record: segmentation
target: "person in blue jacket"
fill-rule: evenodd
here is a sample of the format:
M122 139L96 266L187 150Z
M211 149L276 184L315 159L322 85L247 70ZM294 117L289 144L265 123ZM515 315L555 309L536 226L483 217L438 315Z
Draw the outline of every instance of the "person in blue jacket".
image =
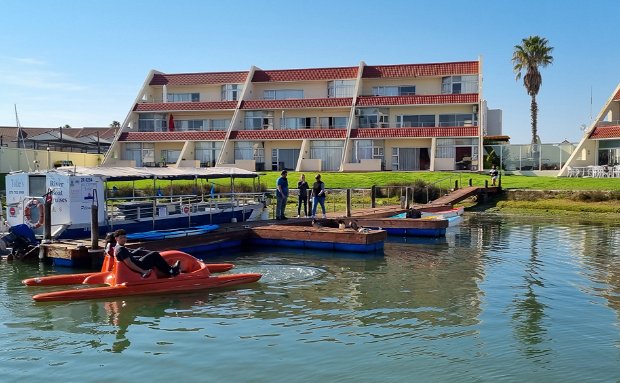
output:
M285 215L285 210L289 192L288 188L287 171L283 170L280 177L277 179L276 186L276 211L275 215L277 220L284 220L288 218Z

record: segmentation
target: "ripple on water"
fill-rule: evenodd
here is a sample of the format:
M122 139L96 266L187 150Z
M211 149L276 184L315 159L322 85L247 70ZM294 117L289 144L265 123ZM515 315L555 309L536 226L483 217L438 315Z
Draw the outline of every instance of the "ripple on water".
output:
M317 282L326 274L326 270L316 267L300 265L259 265L255 266L243 266L235 269L235 273L258 273L263 274L259 282L274 287L279 285L296 286L301 286L306 285L310 282Z

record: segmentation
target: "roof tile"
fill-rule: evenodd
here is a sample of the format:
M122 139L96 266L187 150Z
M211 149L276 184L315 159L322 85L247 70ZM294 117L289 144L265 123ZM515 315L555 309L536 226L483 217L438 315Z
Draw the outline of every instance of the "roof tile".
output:
M402 138L425 137L478 137L478 127L428 127L426 128L374 128L352 129L351 134L351 138L366 138L370 139L381 138Z
M237 105L237 101L218 101L214 102L178 102L156 103L137 103L134 107L134 111L139 112L163 112L186 111L220 110L230 110L235 109Z
M620 90L618 90L618 92L614 95L613 100L614 101L620 101Z
M352 107L353 98L320 98L318 99L298 99L276 100L251 100L243 101L241 109L251 110L260 109L289 109L312 108L343 107Z
M270 82L293 81L312 81L346 79L354 79L357 77L358 67L341 67L337 68L322 68L300 69L274 70L256 70L252 79L252 82Z
M155 73L149 84L150 85L198 85L221 84L244 83L249 72L245 71L243 72L223 72L201 73L168 74Z
M345 139L347 130L345 129L303 129L299 130L240 130L231 132L230 139L239 140L290 140L313 139Z
M615 125L613 126L596 126L588 138L592 139L601 139L616 138L620 138L620 125Z
M118 141L139 141L143 142L156 141L196 141L219 140L224 140L225 138L226 132L222 131L177 131L173 132L123 132Z
M438 63L426 64L383 65L379 66L365 66L362 75L363 78L396 78L411 77L434 76L479 74L479 65L478 61L468 61L466 62Z
M395 96L360 96L357 100L357 106L377 106L400 105L440 104L478 103L478 93L468 93L466 94L454 94L432 95Z

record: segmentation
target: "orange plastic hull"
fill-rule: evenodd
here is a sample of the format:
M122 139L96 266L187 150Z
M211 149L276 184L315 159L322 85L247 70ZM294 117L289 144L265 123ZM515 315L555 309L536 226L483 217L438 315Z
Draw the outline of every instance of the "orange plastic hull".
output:
M82 273L49 276L24 279L22 283L28 286L46 286L63 285L88 284L100 284L105 283L106 276L110 273L107 271L102 271L98 272ZM223 263L221 264L206 264L209 272L213 273L229 271L235 266L229 263Z
M243 274L233 274L213 276L196 275L192 273L180 275L172 278L148 279L102 287L85 288L45 293L35 295L33 299L40 302L49 301L64 301L109 298L113 297L148 294L175 293L214 288L218 288L243 284L252 283L258 281L262 275L253 273Z

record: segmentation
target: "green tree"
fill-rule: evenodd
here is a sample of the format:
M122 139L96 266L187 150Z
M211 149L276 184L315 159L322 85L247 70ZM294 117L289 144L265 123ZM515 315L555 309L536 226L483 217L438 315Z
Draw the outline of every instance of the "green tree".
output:
M120 128L121 126L120 122L119 122L115 120L115 121L112 122L109 126L112 128Z
M539 68L553 63L553 58L551 54L554 48L549 46L547 39L537 36L531 36L522 40L522 44L514 46L514 52L512 57L513 69L516 74L516 81L520 80L524 71L523 82L524 86L531 97L531 115L532 145L538 144L537 121L538 108L536 98L542 84L542 78Z

